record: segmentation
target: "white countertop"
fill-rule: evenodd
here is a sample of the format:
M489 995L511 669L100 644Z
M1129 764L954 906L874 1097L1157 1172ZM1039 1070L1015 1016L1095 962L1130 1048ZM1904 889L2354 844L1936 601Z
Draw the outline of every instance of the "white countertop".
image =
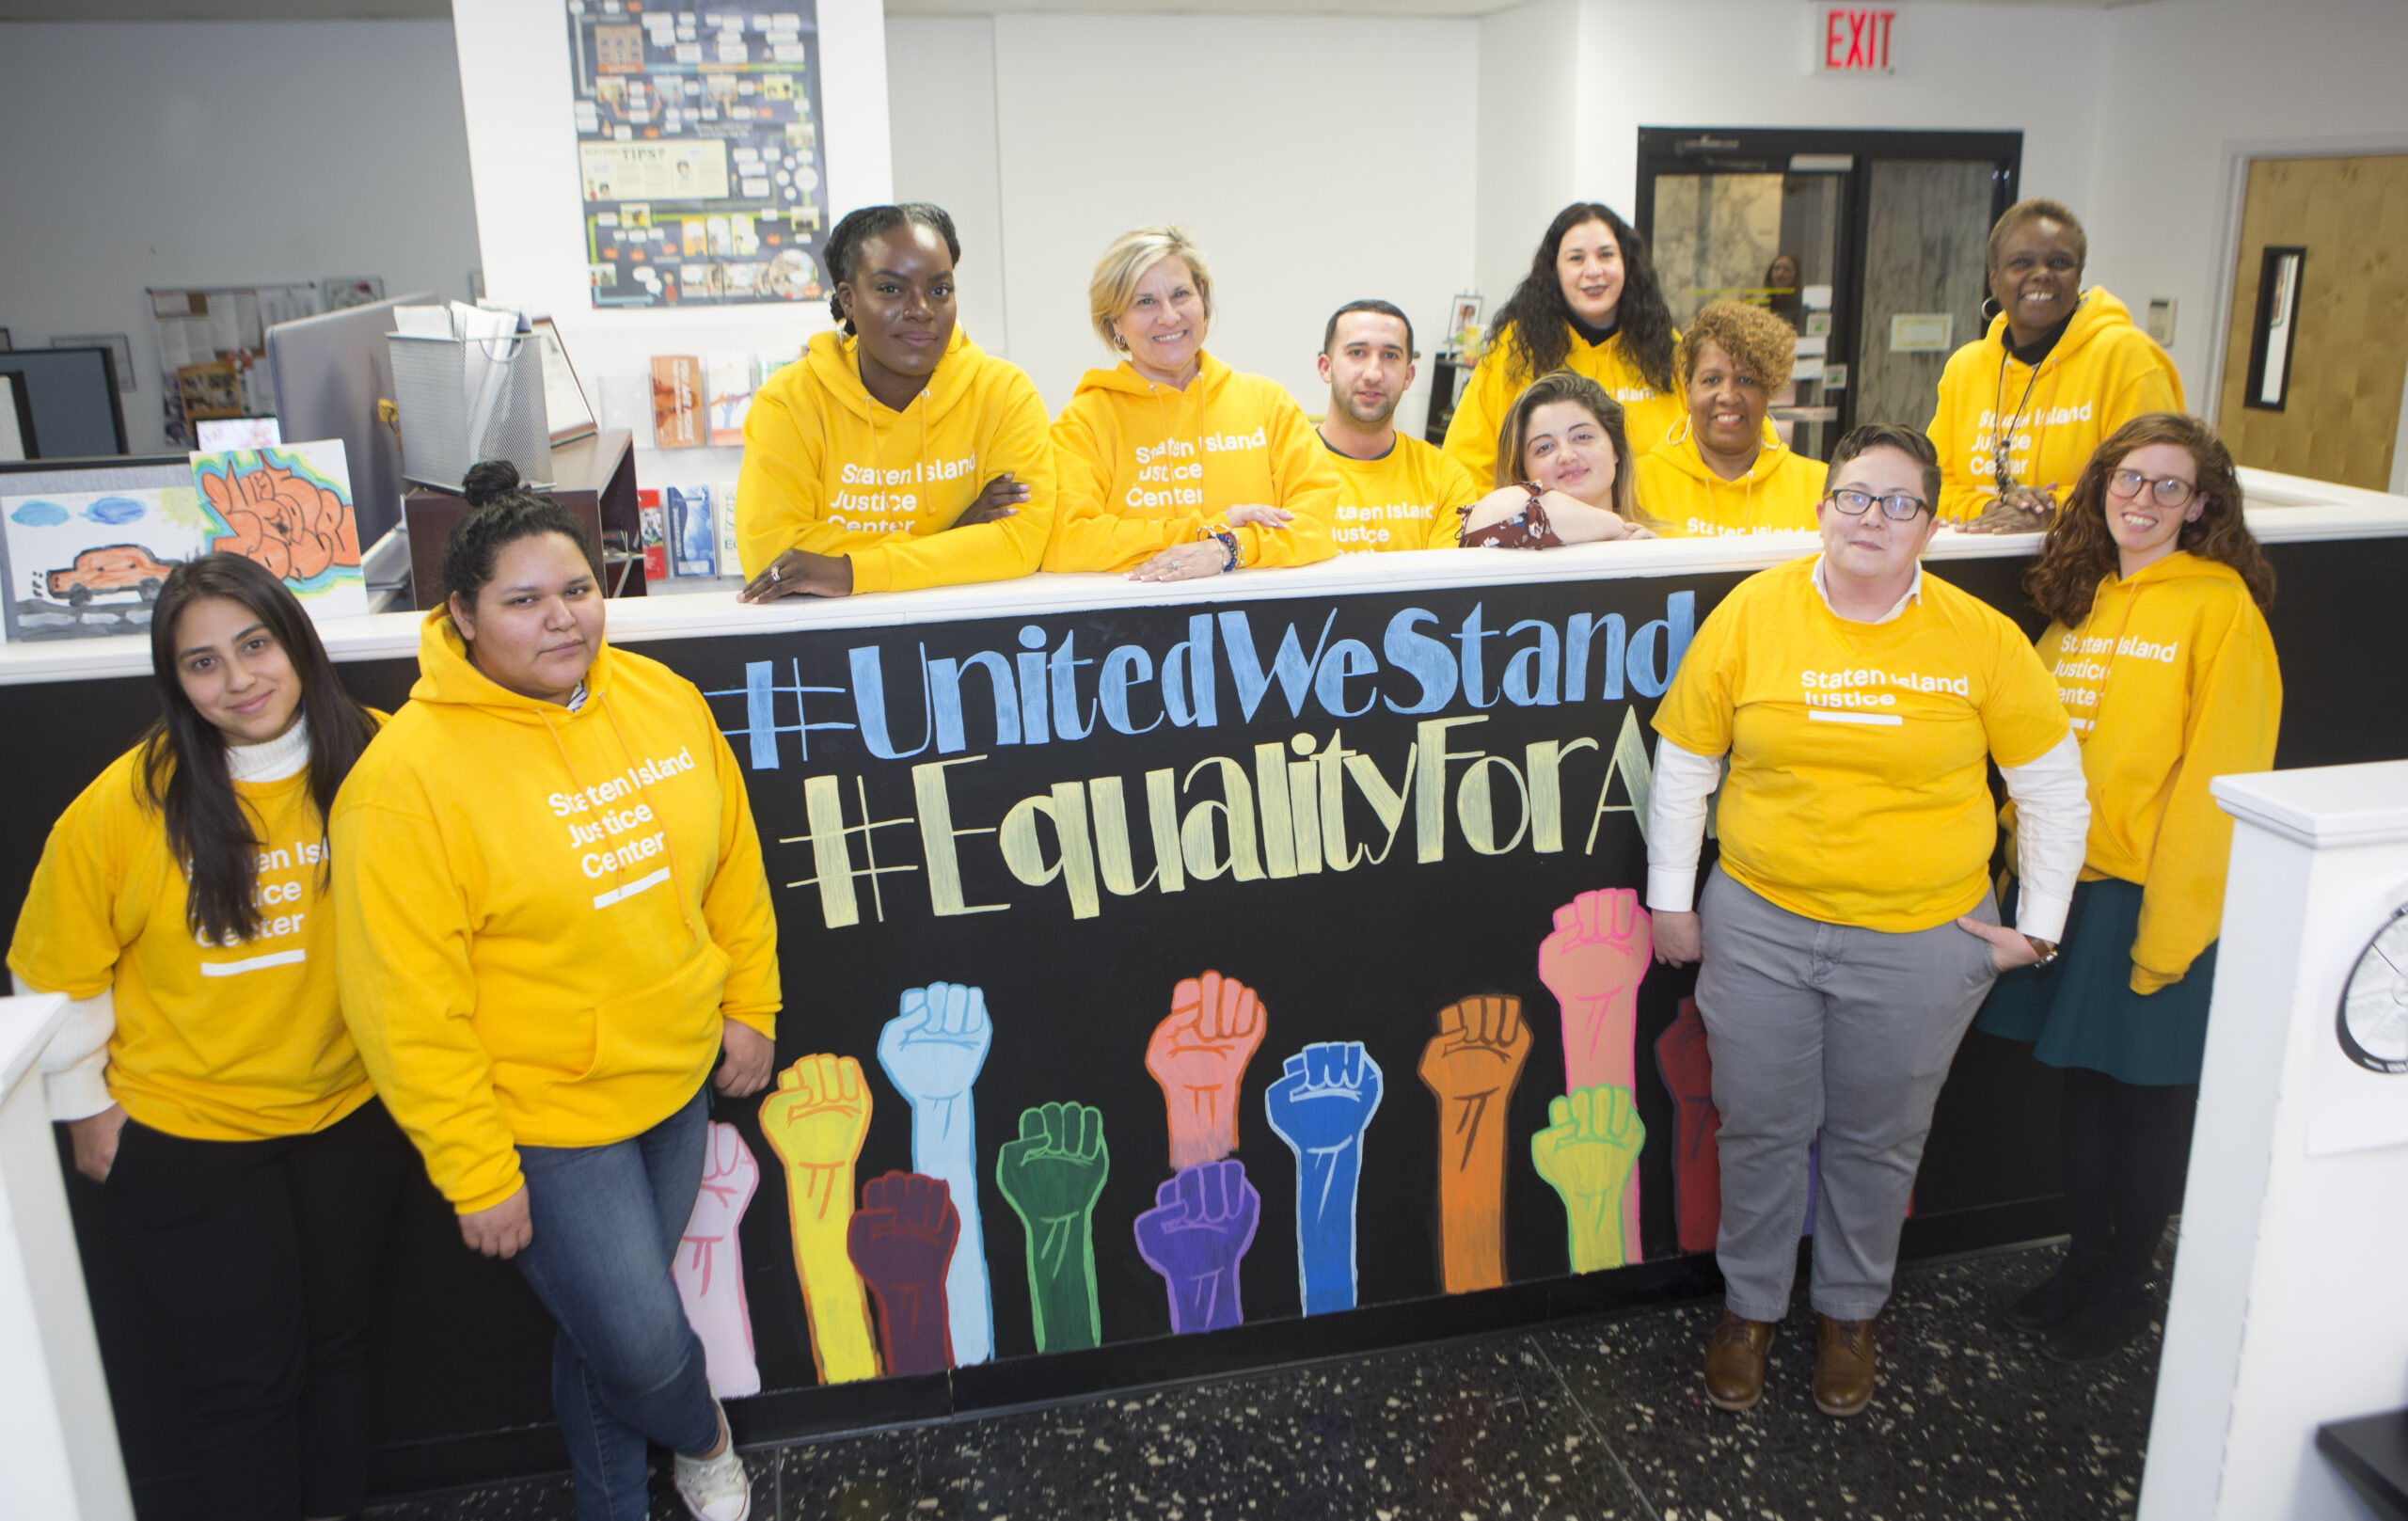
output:
M0 1095L13 1090L22 1077L36 1063L64 1018L68 1001L63 994L52 993L28 996L0 997Z
M1134 583L1118 575L1037 575L1013 580L828 600L795 597L759 608L738 604L724 581L692 592L661 591L609 602L609 636L616 642L793 630L885 626L1136 607L1222 604L1286 597L1760 570L1815 550L1818 535L1799 531L1719 539L1682 539L1574 547L1537 554L1478 549L1347 555L1307 567L1251 571L1177 584ZM2408 499L2244 468L2251 531L2264 543L2408 536ZM150 666L147 635L0 644L0 685L148 674ZM319 631L337 661L412 657L418 648L420 613L392 612L328 622ZM2039 535L1970 535L1943 530L1925 558L1932 562L2021 556L2036 551Z
M2222 776L2210 782L2210 791L2226 813L2313 848L2380 845L2408 839L2408 760Z

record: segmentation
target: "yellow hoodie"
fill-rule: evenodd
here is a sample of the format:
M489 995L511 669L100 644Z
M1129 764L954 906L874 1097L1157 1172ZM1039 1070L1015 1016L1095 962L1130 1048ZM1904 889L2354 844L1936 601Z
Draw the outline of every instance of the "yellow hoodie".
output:
M1491 342L1467 382L1448 428L1444 447L1483 491L1495 489L1498 435L1515 399L1533 378L1517 361L1510 327ZM1597 382L1624 407L1626 436L1633 456L1642 457L1662 447L1670 432L1686 412L1679 392L1659 392L1650 386L1627 354L1619 331L1601 344L1589 344L1576 330L1568 330L1569 347L1563 366Z
M2099 443L2123 423L2139 415L2184 410L2181 378L2168 354L2131 323L2128 308L2102 288L2095 287L2083 295L2066 330L2036 371L2012 357L2005 316L1994 318L1986 336L1952 354L1940 383L1936 414L1928 430L1944 475L1938 515L1946 520L1975 516L1995 494L1996 420L2004 416L2016 425L2008 467L2016 483L2037 487L2055 483L2058 501L2063 502Z
M1330 532L1339 499L1339 479L1310 423L1283 387L1266 377L1238 373L1206 352L1196 378L1182 390L1147 381L1126 360L1115 369L1088 371L1053 428L1060 503L1043 567L1050 571L1126 571L1165 549L1227 527L1223 515L1233 504L1265 504L1286 508L1296 515L1283 528L1236 527L1242 566L1305 564L1327 559L1337 552Z
M1398 433L1388 452L1375 459L1355 459L1322 444L1341 483L1334 537L1339 554L1458 547L1463 509L1477 502L1484 493L1476 487L1458 463L1427 441Z
M1725 481L1705 464L1692 432L1681 441L1638 458L1634 488L1639 505L1659 535L1667 537L1735 535L1816 528L1815 506L1825 491L1826 465L1798 454L1779 441L1764 443L1751 468L1736 480Z
M1053 526L1054 478L1045 407L1032 382L1019 367L983 353L958 326L926 388L899 414L871 397L859 377L858 341L829 331L812 338L800 361L782 369L758 391L747 418L736 522L744 575L755 577L790 547L850 558L857 594L1011 578L1037 570ZM995 475L1007 471L1033 493L1008 518L956 529L951 526Z
M499 1204L521 1185L516 1146L579 1147L612 1143L643 1132L691 1099L721 1048L722 1015L773 1037L780 994L772 908L742 779L706 703L691 684L644 657L603 646L586 676L587 699L576 712L506 691L472 666L447 612L435 611L422 624L420 681L347 779L334 810L334 906L344 1015L385 1103L420 1147L434 1183L463 1214Z
M348 1116L372 1096L369 1078L338 1009L334 922L324 902L325 826L310 794L308 769L275 782L233 784L261 842L257 881L262 922L252 941L234 945L208 944L188 927L186 879L171 853L162 817L142 789L142 746L107 767L55 822L28 891L7 959L29 986L84 1000L112 990L116 1023L106 1050L106 1092L141 1124L191 1140L239 1141L315 1133Z
M2281 705L2281 678L2270 630L2238 572L2224 564L2178 550L2129 578L2102 579L2089 616L2078 629L2052 623L2037 642L2040 659L2051 668L2082 750L2092 814L2083 878L2112 877L2142 885L2143 897L2130 985L2136 993L2150 994L2180 979L2218 933L2233 823L2209 795L2212 777L2268 769L2273 760Z

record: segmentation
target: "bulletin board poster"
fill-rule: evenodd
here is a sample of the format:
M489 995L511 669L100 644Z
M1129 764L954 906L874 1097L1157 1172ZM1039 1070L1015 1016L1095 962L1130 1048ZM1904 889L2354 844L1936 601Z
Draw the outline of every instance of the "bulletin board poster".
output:
M567 0L583 216L594 306L600 309L815 301L824 294L818 251L828 224L819 87L822 64L815 5L775 11L723 9L635 0Z

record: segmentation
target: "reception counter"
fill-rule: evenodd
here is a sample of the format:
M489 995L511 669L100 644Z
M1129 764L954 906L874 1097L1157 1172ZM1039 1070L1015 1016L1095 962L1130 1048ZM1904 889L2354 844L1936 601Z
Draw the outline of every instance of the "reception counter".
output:
M1712 1292L1716 1192L1692 975L1652 965L1640 912L1653 709L1703 617L1746 575L1814 549L1812 534L1377 557L1166 586L1069 576L860 599L739 607L725 591L610 603L610 635L697 682L744 768L776 898L786 1003L777 1052L808 1101L721 1102L705 1199L680 1261L722 1386L744 1441L984 1410ZM548 1418L548 1325L512 1270L467 1254L442 1203L420 1183L395 1240L378 1337L377 1486L386 1492L564 1466ZM2399 646L2408 567L2408 500L2246 471L2254 528L2282 577L2271 620L2285 673L2281 768L2408 756L2408 704L2366 687ZM1906 1242L1910 1256L2030 1239L2059 1229L2054 1080L2019 1047L1972 1036L1942 1096ZM0 753L22 795L0 826L0 884L18 901L52 817L156 712L141 640L0 648ZM182 1440L172 1376L95 1189L68 1180L128 1466L149 1513L169 1513ZM363 700L396 706L414 679L418 617L389 613L326 626L326 641ZM1930 568L2038 630L2018 585L2036 541L1941 534ZM848 1252L845 1217L895 1203L863 1189L890 1171L946 1180L959 1236L951 1256L882 1212ZM877 1307L942 1297L944 1339L881 1338ZM1583 1126L1581 1093L1626 1088L1644 1136ZM834 1199L837 1217L789 1209L789 1191ZM821 1096L821 1072L860 1076Z

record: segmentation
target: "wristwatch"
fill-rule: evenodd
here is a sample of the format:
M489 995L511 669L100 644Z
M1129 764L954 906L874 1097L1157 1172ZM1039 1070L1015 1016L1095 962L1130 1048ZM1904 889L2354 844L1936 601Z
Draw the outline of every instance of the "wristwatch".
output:
M2036 968L2045 968L2057 959L2060 954L2059 946L2054 943L2025 935L2025 939L2037 954L2037 959L2030 964Z

